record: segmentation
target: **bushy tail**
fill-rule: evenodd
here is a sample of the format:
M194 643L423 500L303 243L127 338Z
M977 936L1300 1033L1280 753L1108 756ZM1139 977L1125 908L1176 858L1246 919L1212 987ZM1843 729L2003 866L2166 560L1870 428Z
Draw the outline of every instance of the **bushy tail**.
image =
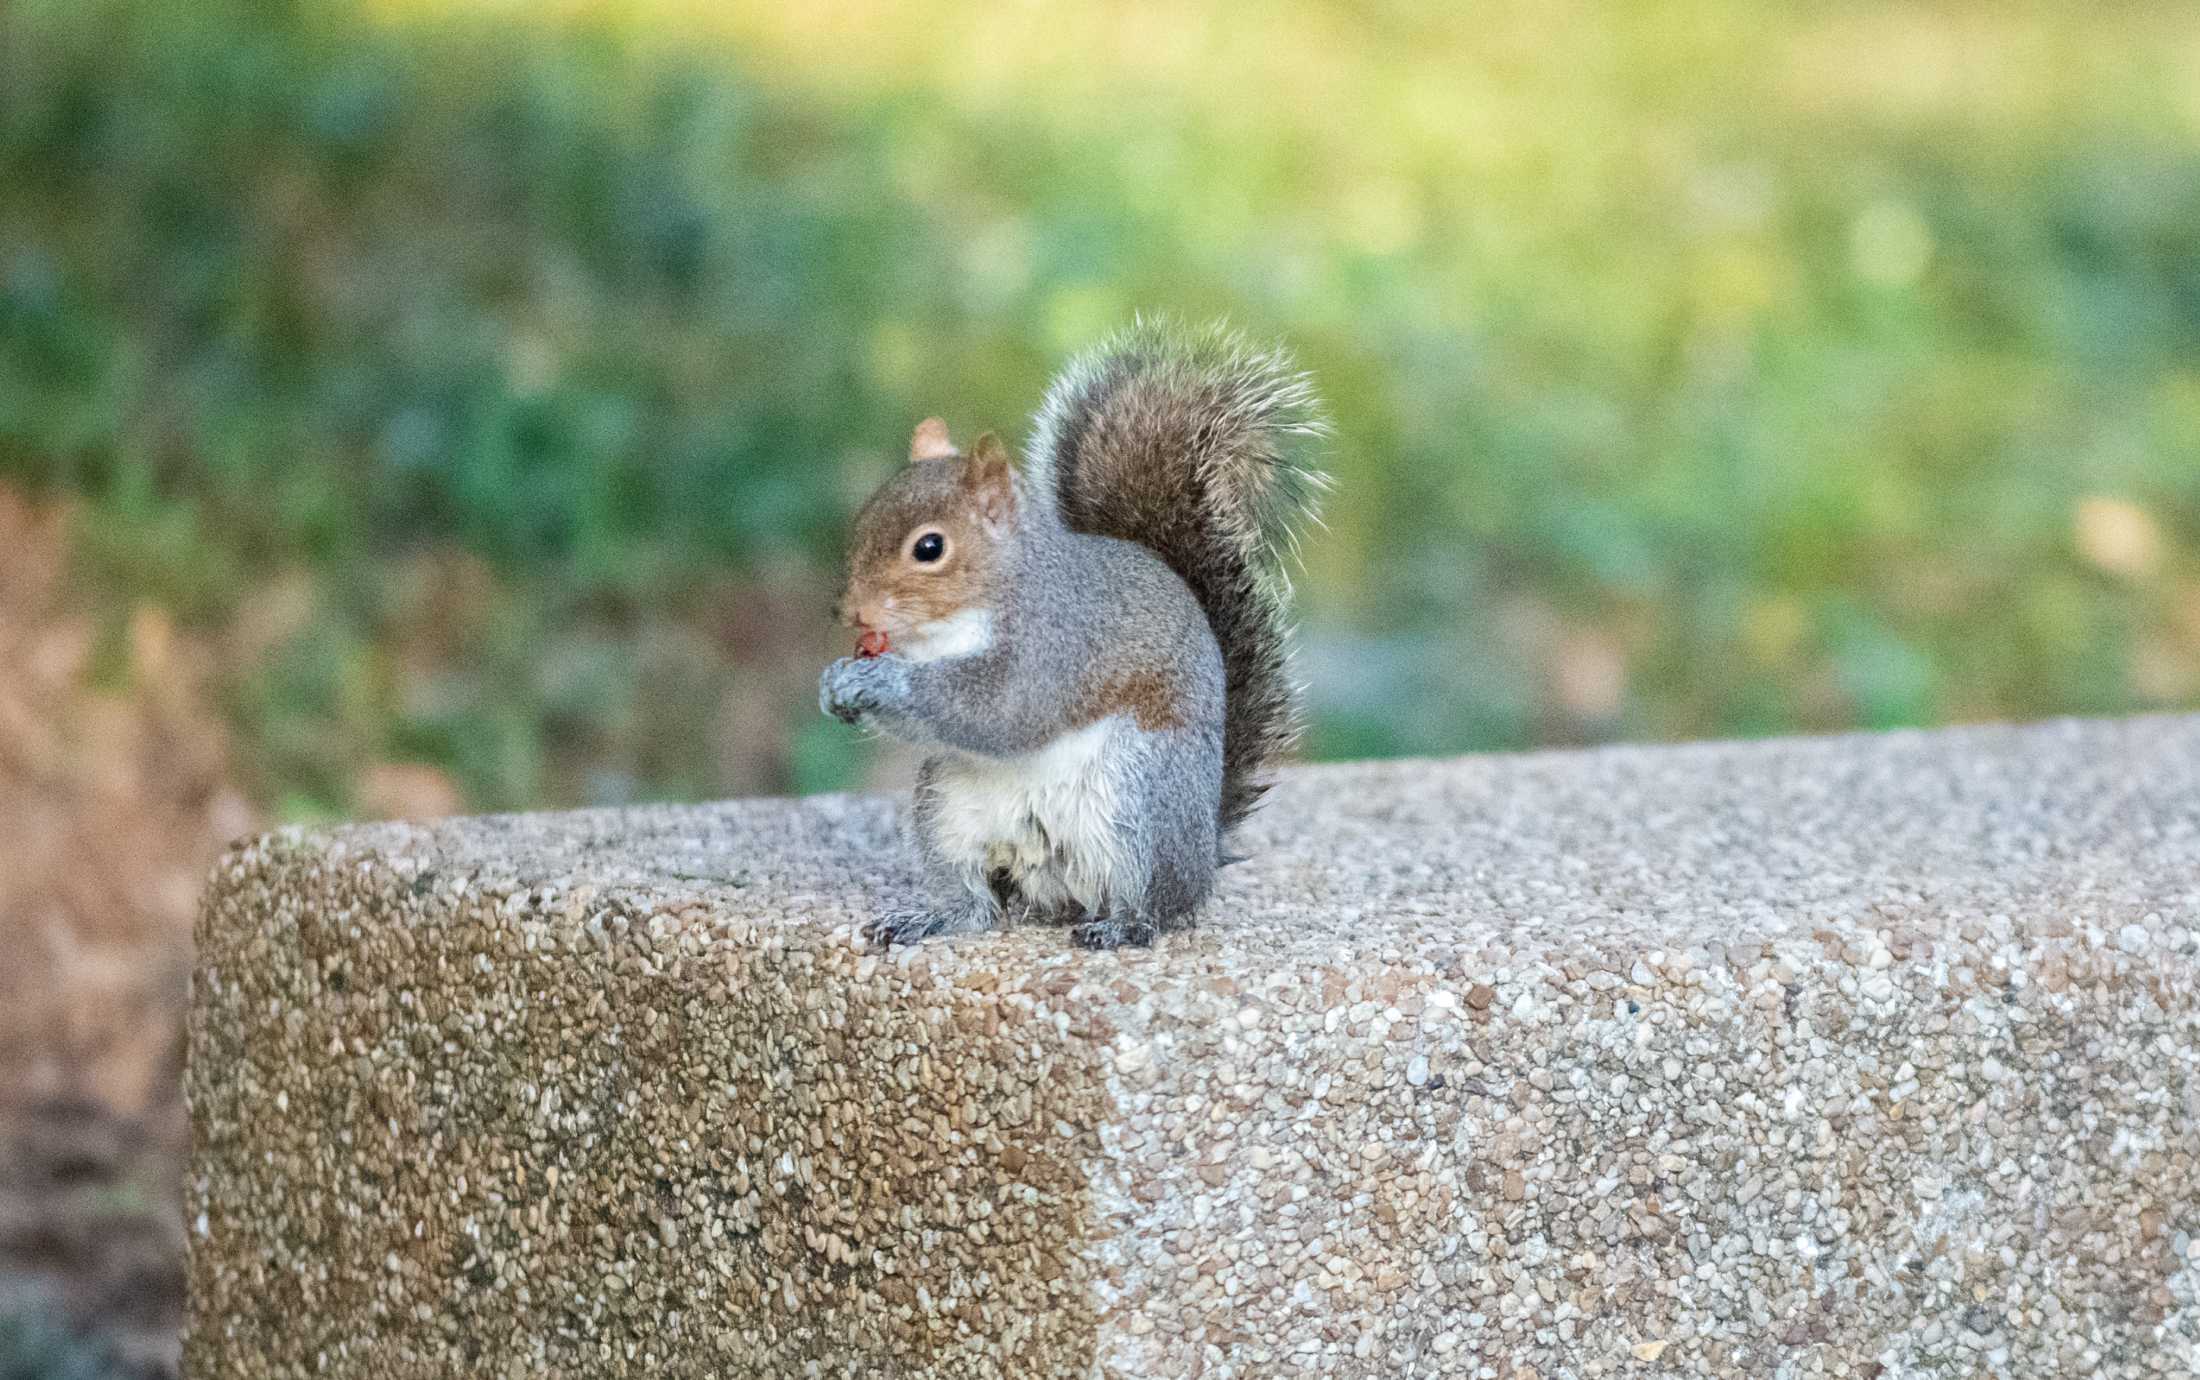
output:
M1224 658L1227 702L1221 823L1225 830L1243 820L1266 790L1265 768L1296 741L1300 728L1299 696L1286 671L1288 586L1281 560L1329 479L1303 453L1305 440L1326 434L1309 381L1279 350L1258 347L1219 324L1194 331L1143 321L1070 364L1052 385L1038 416L1028 464L1035 489L1051 494L1071 529L1135 541L1155 551L1188 585L1206 613Z

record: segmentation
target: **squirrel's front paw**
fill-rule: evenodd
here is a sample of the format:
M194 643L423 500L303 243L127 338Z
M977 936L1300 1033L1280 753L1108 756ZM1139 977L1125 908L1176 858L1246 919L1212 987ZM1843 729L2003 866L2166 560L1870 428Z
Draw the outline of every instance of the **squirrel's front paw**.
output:
M819 700L822 712L854 725L890 702L898 679L906 679L907 667L897 658L881 656L870 658L841 658L827 667L820 679Z

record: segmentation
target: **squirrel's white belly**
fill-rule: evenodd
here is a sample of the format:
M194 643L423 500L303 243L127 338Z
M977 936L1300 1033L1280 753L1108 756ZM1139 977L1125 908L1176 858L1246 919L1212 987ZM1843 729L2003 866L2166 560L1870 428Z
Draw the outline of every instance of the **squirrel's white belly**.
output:
M1111 717L1064 735L1041 749L1012 759L986 759L950 754L940 760L934 782L933 845L949 858L983 873L1006 871L1027 901L1042 908L1058 908L1073 900L1095 914L1104 909L1124 868L1120 781L1110 766L1110 742L1117 734L1136 731L1127 721Z

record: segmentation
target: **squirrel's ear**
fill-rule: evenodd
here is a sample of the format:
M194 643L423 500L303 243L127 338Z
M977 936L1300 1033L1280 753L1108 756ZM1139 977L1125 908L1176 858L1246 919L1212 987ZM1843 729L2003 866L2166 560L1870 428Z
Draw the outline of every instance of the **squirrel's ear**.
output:
M987 431L972 446L969 458L966 483L977 500L979 511L986 521L996 525L1004 523L1014 512L1015 494L1011 464L1005 447L996 434Z
M913 462L953 458L957 453L944 421L936 417L929 417L920 422L914 430L910 444L909 459Z

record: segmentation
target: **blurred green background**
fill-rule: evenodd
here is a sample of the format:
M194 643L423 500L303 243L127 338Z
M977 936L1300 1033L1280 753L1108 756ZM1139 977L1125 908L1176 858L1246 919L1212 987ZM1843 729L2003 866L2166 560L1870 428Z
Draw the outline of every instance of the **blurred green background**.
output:
M1331 401L1339 488L1301 579L1316 756L1419 753L2135 710L2200 702L2200 11L2186 0L1407 4L1360 0L1218 3L308 3L304 0L6 0L0 7L0 485L69 511L71 593L102 633L92 675L127 683L148 617L203 656L243 793L278 819L842 788L867 778L867 749L814 710L814 673L848 641L827 616L844 520L926 413L1018 433L1054 365L1139 309L1222 316L1295 347Z

